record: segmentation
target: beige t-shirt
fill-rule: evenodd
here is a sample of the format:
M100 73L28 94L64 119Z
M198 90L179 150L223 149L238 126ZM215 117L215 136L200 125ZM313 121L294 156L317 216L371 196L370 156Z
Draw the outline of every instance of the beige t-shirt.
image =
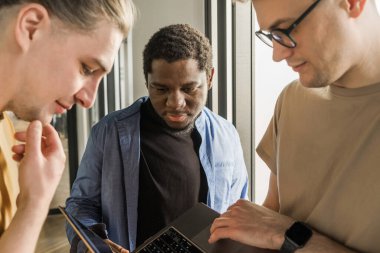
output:
M322 88L305 88L296 80L284 89L277 102L275 112L271 122L257 149L258 154L265 161L277 178L280 206L280 212L299 220L305 221L320 232L354 249L364 252L380 252L380 84L354 89L346 89L335 86L330 86Z

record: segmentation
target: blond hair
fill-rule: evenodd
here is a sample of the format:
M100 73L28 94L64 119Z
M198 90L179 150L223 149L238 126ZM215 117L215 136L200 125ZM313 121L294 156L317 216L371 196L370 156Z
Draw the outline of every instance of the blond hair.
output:
M56 17L65 24L83 31L89 31L95 28L99 21L104 20L104 19L113 23L119 28L122 33L126 36L133 25L135 18L135 7L132 0L0 0L0 9L28 3L36 3L44 6L51 15Z

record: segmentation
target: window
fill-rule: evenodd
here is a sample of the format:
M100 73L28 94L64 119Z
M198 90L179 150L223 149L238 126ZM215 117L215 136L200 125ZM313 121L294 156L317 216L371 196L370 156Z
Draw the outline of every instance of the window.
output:
M255 146L256 148L266 130L274 111L275 104L278 96L284 87L293 80L298 78L298 75L289 68L286 64L286 62L275 63L272 59L272 49L256 38L254 46L255 56L255 119ZM255 188L255 202L261 204L264 200L266 196L268 187L270 171L266 164L262 160L255 152L255 180L254 184ZM259 29L256 22L256 30Z

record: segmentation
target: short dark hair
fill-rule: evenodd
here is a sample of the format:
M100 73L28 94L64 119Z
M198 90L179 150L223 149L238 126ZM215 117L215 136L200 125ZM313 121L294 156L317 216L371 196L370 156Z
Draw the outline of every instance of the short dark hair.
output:
M151 73L153 60L162 59L170 63L178 60L189 59L193 59L197 61L199 70L206 71L207 76L211 75L212 63L212 49L209 40L201 32L187 24L174 24L162 28L152 36L146 45L143 54L143 67L145 79L147 81L148 73Z

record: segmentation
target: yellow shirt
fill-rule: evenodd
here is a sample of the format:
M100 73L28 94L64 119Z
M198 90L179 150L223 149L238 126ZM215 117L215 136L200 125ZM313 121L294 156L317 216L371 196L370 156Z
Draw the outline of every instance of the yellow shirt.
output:
M0 235L2 234L9 224L16 210L16 199L19 192L18 181L18 167L16 162L12 159L12 155L11 148L15 143L15 139L13 137L15 131L12 122L6 113L0 114L0 192L1 190L0 199Z

